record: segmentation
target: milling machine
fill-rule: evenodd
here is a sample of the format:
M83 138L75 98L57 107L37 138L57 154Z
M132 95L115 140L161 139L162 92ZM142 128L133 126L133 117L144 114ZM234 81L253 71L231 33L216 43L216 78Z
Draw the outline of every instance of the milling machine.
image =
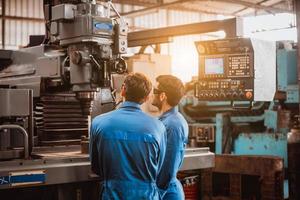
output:
M124 73L126 69L125 61L119 56L127 51L127 25L123 18L114 19L110 18L110 7L113 5L109 2L101 4L96 4L91 2L81 3L81 1L63 1L73 3L55 3L45 2L45 13L47 34L44 40L45 44L16 51L1 50L1 62L0 85L6 85L10 88L25 89L32 89L34 102L33 103L35 115L35 142L41 145L49 145L78 143L82 135L87 135L88 123L87 118L94 95L100 88L106 97L106 103L113 103L112 97L110 97L111 83L111 78L113 73ZM29 146L32 146L33 141L29 141Z
M102 112L108 111L114 108L114 98L112 94L112 74L123 74L126 70L126 63L120 56L127 51L127 35L128 27L125 21L119 14L117 18L111 18L111 10L118 14L111 1L102 2L73 0L67 1L44 1L44 7L46 27L46 35L42 45L22 49L18 51L1 50L0 55L0 125L0 180L1 196L9 196L14 199L21 196L26 199L43 199L45 194L51 199L89 199L96 195L97 187L91 176L88 155L80 152L80 143L84 144L83 137L87 138L90 120L92 101L95 98L102 103ZM78 191L89 191L78 195Z

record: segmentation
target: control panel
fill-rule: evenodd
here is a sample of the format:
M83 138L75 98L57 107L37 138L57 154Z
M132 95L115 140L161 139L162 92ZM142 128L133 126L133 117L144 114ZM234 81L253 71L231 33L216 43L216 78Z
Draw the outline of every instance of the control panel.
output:
M235 101L253 101L254 97L254 52L252 46L251 40L246 38L235 38L233 39L228 39L205 41L196 42L196 47L199 54L199 80L195 86L195 95L199 100L222 101L226 100Z

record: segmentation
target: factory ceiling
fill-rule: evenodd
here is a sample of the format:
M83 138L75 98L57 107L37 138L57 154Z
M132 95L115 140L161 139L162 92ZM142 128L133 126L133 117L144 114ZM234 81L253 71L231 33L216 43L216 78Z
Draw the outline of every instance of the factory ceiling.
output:
M187 11L191 11L208 14L219 14L227 16L240 16L259 15L264 14L287 13L294 13L294 0L113 0L114 3L118 3L128 5L134 5L136 9L129 12L123 12L122 14L128 17L132 17L149 13L157 11L159 9L169 9Z

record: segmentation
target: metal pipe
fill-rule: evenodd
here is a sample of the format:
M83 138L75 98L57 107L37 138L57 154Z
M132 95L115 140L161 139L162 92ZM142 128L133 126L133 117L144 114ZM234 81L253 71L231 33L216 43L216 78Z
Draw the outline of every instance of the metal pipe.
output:
M20 125L16 125L11 124L7 125L0 125L0 130L5 129L16 129L20 130L23 135L24 141L24 158L27 159L29 158L29 154L28 143L29 145L28 138L28 134L26 130L22 127Z

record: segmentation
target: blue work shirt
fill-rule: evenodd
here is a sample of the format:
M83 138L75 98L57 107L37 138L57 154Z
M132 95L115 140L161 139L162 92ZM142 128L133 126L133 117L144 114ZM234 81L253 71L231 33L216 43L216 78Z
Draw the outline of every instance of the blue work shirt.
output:
M184 194L182 186L178 179L176 177L178 171L183 161L184 157L185 149L188 139L188 125L186 121L182 115L178 111L175 107L164 113L159 119L162 121L166 128L167 132L167 145L166 156L161 170L159 174L157 183L160 190L161 195L164 200L184 200Z
M154 200L159 199L159 192L156 183L157 177L165 156L166 146L166 131L164 125L158 120L142 112L139 104L133 102L125 101L119 109L97 116L93 121L91 126L90 141L90 155L92 171L99 175L101 183L100 194L101 199L109 200L110 199L116 200L120 199L133 200L141 199L150 200Z

